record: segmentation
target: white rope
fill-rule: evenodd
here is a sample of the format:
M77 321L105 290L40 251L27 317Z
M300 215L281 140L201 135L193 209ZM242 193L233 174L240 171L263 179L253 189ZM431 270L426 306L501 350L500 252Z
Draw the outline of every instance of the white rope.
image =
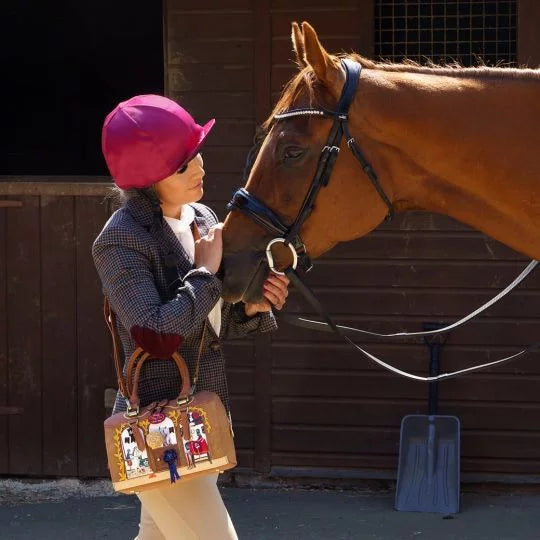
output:
M447 373L443 373L436 376L430 376L424 377L415 375L397 368L387 363L373 355L356 344L352 340L346 336L343 336L345 340L352 345L368 358L387 370L406 378L426 382L431 382L454 377L467 373L473 372L510 361L538 347L538 344L534 344L514 354L504 358L490 362Z
M395 337L418 336L442 333L447 332L465 323L497 302L514 289L517 285L523 281L538 264L538 260L532 260L524 270L502 291L486 303L465 317L450 325L436 330L412 332L401 332L385 334L359 329L341 325L336 325L338 329L379 337ZM328 323L324 322L307 319L302 317L298 317L299 320L315 325L328 326Z

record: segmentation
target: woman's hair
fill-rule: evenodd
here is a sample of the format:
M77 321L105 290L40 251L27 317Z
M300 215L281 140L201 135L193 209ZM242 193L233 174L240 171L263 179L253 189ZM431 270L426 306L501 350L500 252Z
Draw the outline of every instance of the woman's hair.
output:
M153 199L157 199L157 193L152 185L148 188L138 189L134 188L130 189L122 189L115 185L110 188L106 198L110 200L117 206L122 206L128 201L133 198L138 197L142 194L146 195Z

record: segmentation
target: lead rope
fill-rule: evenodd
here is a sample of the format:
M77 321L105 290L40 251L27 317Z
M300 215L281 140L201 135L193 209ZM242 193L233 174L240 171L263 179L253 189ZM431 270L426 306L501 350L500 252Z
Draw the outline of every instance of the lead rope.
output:
M387 337L391 336L422 335L444 332L450 328L454 328L458 325L457 323L441 329L433 331L407 333L385 334L381 334L344 327L336 324L325 311L320 303L316 298L311 290L300 278L294 269L288 268L285 273L289 279L298 290L318 313L325 319L326 323L318 323L326 326L369 359L385 369L403 377L418 381L429 382L452 378L465 374L508 362L538 348L540 343L534 343L528 346L516 353L507 357L490 362L447 373L443 373L436 376L429 376L425 377L412 374L395 367L368 352L355 343L340 330L342 329L351 330L377 336ZM491 305L509 291L504 290L487 304ZM467 320L484 309L480 308L465 318ZM537 261L532 261L527 268L531 267L528 273L536 266ZM516 284L518 278L507 289L511 290ZM481 307L485 309L489 306L486 305ZM286 321L289 317L284 318ZM525 277L524 275L520 281Z
M436 330L413 332L400 332L384 334L350 327L341 325L335 325L335 327L341 330L379 337L391 338L396 337L421 336L447 332L462 325L490 307L501 299L510 292L526 278L538 264L538 260L532 260L522 272L504 289L489 301L458 321L447 326ZM307 328L322 331L335 331L332 327L333 323L323 322L300 317L295 317L285 314L283 318L287 323ZM318 311L324 309L319 305ZM312 290L308 293L314 296ZM300 279L297 274L297 279ZM301 320L301 323L296 322Z

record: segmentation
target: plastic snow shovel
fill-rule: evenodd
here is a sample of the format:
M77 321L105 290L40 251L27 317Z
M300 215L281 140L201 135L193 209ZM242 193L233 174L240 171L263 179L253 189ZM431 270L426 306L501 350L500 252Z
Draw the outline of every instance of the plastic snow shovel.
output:
M449 514L459 512L460 480L460 420L455 416L438 415L438 382L429 385L429 402L428 415L406 415L401 422L400 446L397 483L396 491L395 508L400 511L432 512ZM443 341L438 336L426 336L425 341L430 350L430 376L439 374L439 354ZM441 325L425 324L424 330L438 329Z

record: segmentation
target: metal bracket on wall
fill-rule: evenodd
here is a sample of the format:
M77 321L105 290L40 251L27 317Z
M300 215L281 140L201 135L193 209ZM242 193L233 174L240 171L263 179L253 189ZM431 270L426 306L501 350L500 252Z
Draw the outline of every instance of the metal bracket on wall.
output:
M0 208L15 208L22 207L23 205L22 201L12 200L0 200Z

